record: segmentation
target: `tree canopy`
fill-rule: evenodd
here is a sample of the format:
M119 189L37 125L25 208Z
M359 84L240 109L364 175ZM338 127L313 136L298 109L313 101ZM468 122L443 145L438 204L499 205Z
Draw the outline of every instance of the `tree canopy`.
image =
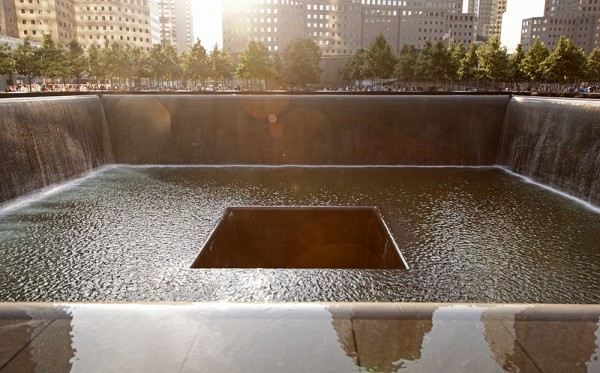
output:
M315 42L306 38L297 38L288 43L284 51L283 60L283 76L288 83L302 87L306 84L314 84L319 83L321 72L320 64L322 52Z

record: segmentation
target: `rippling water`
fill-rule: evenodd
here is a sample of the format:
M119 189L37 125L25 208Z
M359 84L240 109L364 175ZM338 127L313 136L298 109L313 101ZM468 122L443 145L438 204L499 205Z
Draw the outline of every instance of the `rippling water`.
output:
M559 195L527 183L499 169L427 168L175 167L122 167L107 168L96 176L17 208L0 213L0 301L382 301L540 303L600 303L600 215ZM407 270L191 269L192 262L226 207L234 205L377 206L411 268Z

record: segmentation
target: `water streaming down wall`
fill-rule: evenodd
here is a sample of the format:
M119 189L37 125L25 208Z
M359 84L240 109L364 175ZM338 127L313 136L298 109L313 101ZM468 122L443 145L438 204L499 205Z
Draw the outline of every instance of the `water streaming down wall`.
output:
M0 203L105 164L114 162L137 164L244 164L267 165L290 164L323 165L503 165L515 172L600 205L600 102L587 100L515 98L504 96L290 96L283 95L237 96L104 95L101 99L96 96L55 98L5 99L0 101Z
M504 117L509 100L508 96L360 96L339 95L301 96L277 95L242 96L230 95L204 96L140 95L104 95L103 101L116 162L136 164L239 164L262 165L296 164L307 165L495 165Z
M86 97L50 98L22 98L1 100L0 106L0 203L28 193L45 186L60 182L112 161L110 142L103 109L99 98L95 96Z
M596 205L600 205L600 101L576 99L559 99L518 97L512 99L507 111L498 163L507 167L513 171L539 182L551 186Z

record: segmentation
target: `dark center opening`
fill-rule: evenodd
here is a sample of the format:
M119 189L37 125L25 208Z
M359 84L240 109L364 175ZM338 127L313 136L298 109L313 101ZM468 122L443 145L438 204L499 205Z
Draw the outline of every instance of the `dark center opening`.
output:
M407 265L376 208L368 207L229 207L226 211L194 262L191 268L318 268L341 269L406 269Z

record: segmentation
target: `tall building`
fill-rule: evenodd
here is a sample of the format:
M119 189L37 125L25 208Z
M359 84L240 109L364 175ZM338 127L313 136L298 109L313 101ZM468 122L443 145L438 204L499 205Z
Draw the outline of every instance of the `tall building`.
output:
M13 0L0 0L0 35L5 36L11 37L18 38L18 33L16 11L15 4Z
M161 40L167 42L176 47L180 53L190 48L194 42L194 36L192 13L191 4L191 0L158 0L158 4L160 25L160 32Z
M556 45L560 36L563 36L570 39L579 47L583 49L586 53L590 53L594 48L600 47L600 3L596 0L546 0L544 14L545 16L526 19L522 21L521 38L521 43L524 49L528 49L536 39L551 49Z
M462 14L462 0L432 0L426 1L381 0L257 0L229 1L224 5L223 20L223 48L234 56L243 52L251 39L263 42L270 51L282 51L289 41L297 37L304 37L314 40L321 48L324 58L347 57L353 55L357 49L368 47L378 33L382 33L397 53L406 44L412 44L421 49L428 40L435 41L451 37L468 45L472 42L474 34L474 15Z
M73 39L77 38L77 33L75 11L75 0L38 0L34 1L16 0L8 1L15 9L17 32L19 39L27 39L38 42L42 41L44 33L52 35L55 42L65 45Z
M475 14L476 18L475 30L477 41L484 42L493 36L501 37L502 22L503 14L506 12L507 0L469 0L468 7L468 12Z
M75 0L77 8L77 25L79 42L86 48L92 45L102 48L106 42L117 42L127 44L147 50L160 41L158 18L158 9L156 0Z

